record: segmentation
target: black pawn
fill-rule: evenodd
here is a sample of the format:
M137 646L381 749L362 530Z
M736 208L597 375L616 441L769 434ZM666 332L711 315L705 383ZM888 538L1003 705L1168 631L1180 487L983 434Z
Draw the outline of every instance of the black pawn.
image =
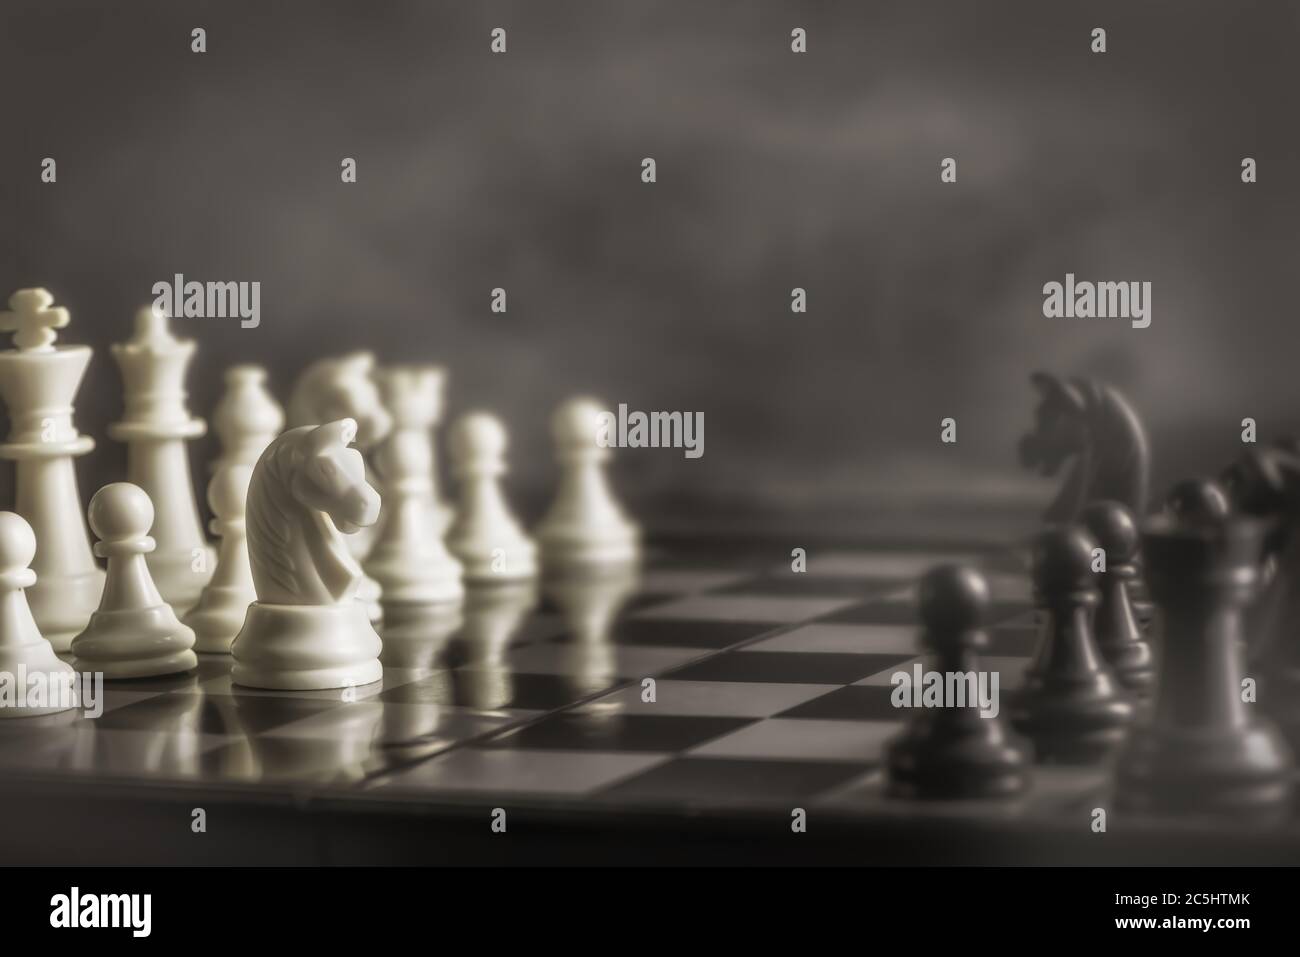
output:
M1029 758L1024 743L1016 739L999 716L981 717L979 705L972 702L967 707L918 708L905 730L887 745L887 764L890 793L899 797L948 799L1009 797L1023 791L1028 783ZM979 654L989 643L981 624L989 602L989 589L983 575L968 567L949 565L933 569L920 580L919 601L924 646L932 653L934 671L981 674Z
M1273 823L1287 814L1293 766L1291 753L1277 730L1243 699L1242 611L1260 584L1260 560L1269 524L1250 517L1178 519L1168 515L1152 520L1142 531L1151 589L1162 611L1164 650L1161 658L1156 705L1151 718L1135 729L1119 763L1117 792L1121 805L1144 811L1224 814L1243 823Z
M1226 518L1232 510L1230 497L1222 484L1211 479L1200 478L1184 480L1174 485L1165 499L1165 511L1177 521L1191 521ZM1238 482L1233 473L1225 474L1225 482L1234 483Z
M1033 740L1039 760L1052 763L1085 763L1104 756L1122 742L1133 716L1133 708L1095 643L1092 632L1092 613L1100 599L1092 569L1094 541L1081 527L1069 526L1050 529L1037 538L1034 560L1034 585L1044 612L1043 635L1036 659L1026 675L1026 684L1012 712L1016 728Z
M1103 501L1092 504L1085 509L1083 518L1085 526L1105 553L1106 571L1100 578L1101 600L1094 617L1094 636L1099 650L1125 687L1143 696L1150 692L1154 677L1152 651L1139 626L1131 601L1132 584L1138 579L1137 557L1140 544L1139 532L1128 510L1119 502Z

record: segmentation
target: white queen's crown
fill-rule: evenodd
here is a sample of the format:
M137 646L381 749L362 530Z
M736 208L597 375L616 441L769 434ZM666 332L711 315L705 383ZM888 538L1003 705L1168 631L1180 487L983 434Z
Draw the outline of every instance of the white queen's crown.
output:
M112 345L111 352L120 369L124 389L125 411L122 420L108 427L111 436L125 440L136 435L191 437L203 434L207 426L202 420L191 418L185 403L184 379L195 350L195 342L176 338L169 329L167 316L148 306L137 311L133 337L126 342Z

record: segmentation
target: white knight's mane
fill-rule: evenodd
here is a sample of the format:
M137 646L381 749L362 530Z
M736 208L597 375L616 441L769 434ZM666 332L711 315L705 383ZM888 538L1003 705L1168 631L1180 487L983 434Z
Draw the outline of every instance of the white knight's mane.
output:
M250 550L250 559L257 579L259 571L280 588L291 593L300 593L302 588L289 546L293 527L290 516L305 509L292 495L292 471L298 442L312 427L300 427L286 432L279 436L264 453L255 469L247 500L246 520L250 539L265 543L265 547Z

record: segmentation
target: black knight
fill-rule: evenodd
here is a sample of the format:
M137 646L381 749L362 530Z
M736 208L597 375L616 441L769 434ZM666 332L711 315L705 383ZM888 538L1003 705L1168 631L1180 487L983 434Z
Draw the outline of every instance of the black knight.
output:
M1150 467L1149 445L1144 428L1126 399L1113 386L1088 378L1066 379L1040 372L1032 375L1030 380L1040 393L1033 430L1021 439L1019 449L1022 465L1054 477L1069 458L1075 462L1059 493L1043 517L1050 523L1076 523L1087 504L1099 500L1111 500L1123 504L1138 521L1146 514Z

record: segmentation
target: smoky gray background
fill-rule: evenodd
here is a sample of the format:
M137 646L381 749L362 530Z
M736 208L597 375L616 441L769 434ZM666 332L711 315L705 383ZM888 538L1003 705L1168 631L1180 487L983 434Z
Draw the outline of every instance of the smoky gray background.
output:
M511 492L533 516L555 479L546 419L561 398L583 392L636 409L704 412L705 456L689 461L676 449L619 452L618 489L644 519L735 508L796 513L965 496L1047 495L1016 466L1014 443L1032 419L1031 370L1103 376L1127 392L1151 429L1158 483L1216 470L1239 450L1240 419L1257 417L1263 438L1298 426L1294 289L1298 197L1296 3L788 2L570 2L82 3L6 0L0 8L0 83L5 131L0 156L0 289L44 284L74 316L61 338L98 350L78 403L77 424L101 443L80 468L87 485L120 477L124 454L103 432L121 411L121 385L106 346L129 336L132 315L160 279L261 281L262 326L244 331L235 320L175 320L201 347L190 381L192 410L208 417L229 363L264 363L283 402L296 372L316 357L369 347L384 361L427 359L447 366L449 414L489 407L511 428ZM1152 281L1153 325L1044 319L1041 286L1069 272L1082 279ZM957 446L939 444L942 417L958 419ZM790 314L792 287L808 289L809 313ZM1242 157L1259 160L1259 183L1240 183ZM39 183L42 157L58 160L57 185ZM1090 53L1092 27L1108 29L1109 53ZM341 158L357 158L359 183L340 183ZM490 53L489 31L507 28L509 53ZM808 30L808 54L790 53L791 28ZM489 291L508 289L509 313L491 313ZM192 27L208 30L208 53L190 53ZM958 159L958 183L940 183L940 161ZM640 161L657 159L659 183L641 184ZM210 437L195 449L196 477L214 450Z

